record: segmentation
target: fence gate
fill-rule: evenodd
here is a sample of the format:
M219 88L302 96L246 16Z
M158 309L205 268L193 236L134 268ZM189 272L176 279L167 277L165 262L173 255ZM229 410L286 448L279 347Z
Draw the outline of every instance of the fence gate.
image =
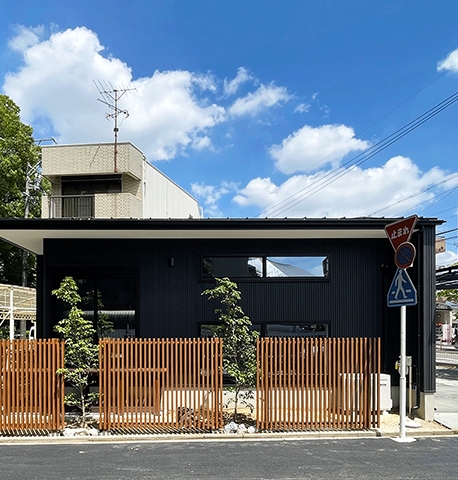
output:
M268 430L311 429L366 429L379 426L380 418L379 394L380 358L380 338L263 338L258 341L257 354L258 365L257 386L257 425L259 429Z
M222 426L222 339L105 339L100 341L100 429L123 432L186 431L197 431L217 429Z
M0 434L5 435L19 433L36 433L60 430L64 427L64 384L63 375L56 375L56 370L64 366L64 343L56 339L47 340L0 340Z

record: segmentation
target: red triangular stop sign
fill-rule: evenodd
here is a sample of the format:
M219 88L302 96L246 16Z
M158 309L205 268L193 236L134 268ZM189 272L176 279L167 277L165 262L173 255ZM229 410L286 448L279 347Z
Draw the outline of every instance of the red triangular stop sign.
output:
M418 219L417 214L412 216L390 224L385 227L386 233L394 249L397 250L398 246L403 243L409 241L413 231L415 225Z

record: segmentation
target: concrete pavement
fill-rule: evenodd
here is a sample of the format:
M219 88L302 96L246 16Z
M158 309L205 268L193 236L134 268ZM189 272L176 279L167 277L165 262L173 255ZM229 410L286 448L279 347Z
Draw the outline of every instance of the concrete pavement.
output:
M441 361L441 354L439 351L437 356L439 361L448 363L437 364L436 374L435 420L453 430L458 430L458 351L454 349L456 352L447 352L447 359L443 358ZM454 358L450 358L452 353L455 353Z

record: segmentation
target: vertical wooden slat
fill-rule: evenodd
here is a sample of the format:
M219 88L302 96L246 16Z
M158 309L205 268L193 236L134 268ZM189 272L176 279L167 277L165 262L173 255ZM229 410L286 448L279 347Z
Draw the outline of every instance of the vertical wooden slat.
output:
M322 429L323 425L323 366L323 340L321 337L317 339L318 347L317 349L318 365L318 415L319 413L318 420L318 428Z
M374 369L376 373L377 378L376 379L376 386L374 390L374 393L376 396L374 403L376 406L376 414L375 412L376 417L374 422L376 427L380 427L380 385L381 363L381 340L382 339L378 338L373 340L376 345L376 355L375 360L376 364Z
M278 338L278 347L280 352L280 361L281 363L280 367L279 386L279 402L280 408L279 421L276 428L284 428L284 407L285 385L285 367L286 357L285 353L287 342L286 342Z
M144 408L144 420L149 428L152 424L152 404L151 400L152 394L152 390L155 386L156 381L158 381L154 373L154 369L159 366L155 360L152 356L151 345L151 339L147 339L146 346L143 360L145 365L144 372L144 397L145 401Z
M106 419L104 409L105 405L104 398L105 391L103 375L105 373L103 361L103 354L104 352L102 339L99 339L99 430L103 430L105 426L104 420Z
M364 387L365 367L365 357L363 349L365 345L364 338L359 338L358 341L358 404L357 419L358 417L357 427L360 429L364 428L364 416L365 412L364 397Z
M63 426L63 416L61 412L63 408L63 399L60 393L59 383L60 379L56 374L56 370L63 365L63 359L59 352L63 344L58 340L38 340L30 341L22 340L0 340L0 374L2 381L0 387L0 430L11 432L24 432L32 430L55 430Z
M125 347L126 347L125 343L119 340L118 345L117 370L119 378L117 386L116 405L117 410L115 420L115 427L118 428L122 426L122 420L124 416L125 400L125 379L124 364L126 357Z
M162 359L161 366L167 369L165 373L164 382L164 397L165 403L163 409L162 421L162 425L167 424L170 407L169 401L171 397L169 397L171 389L171 373L172 371L170 361L170 340L168 339L161 342Z

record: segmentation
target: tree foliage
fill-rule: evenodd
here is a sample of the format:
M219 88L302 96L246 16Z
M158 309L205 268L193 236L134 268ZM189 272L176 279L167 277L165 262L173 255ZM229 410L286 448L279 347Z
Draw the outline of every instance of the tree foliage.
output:
M458 304L458 289L449 289L447 290L441 290L436 293L436 296L439 297L444 298L445 300L450 302L454 304ZM455 319L458 319L458 313L454 314Z
M219 299L222 307L214 310L221 323L216 331L217 335L223 339L223 368L234 381L234 385L231 389L235 395L234 420L237 414L239 400L251 409L252 389L256 384L257 365L256 360L256 341L258 333L250 330L251 322L239 304L241 294L236 283L232 282L229 278L216 279L216 287L204 291L201 295L206 295L210 299Z
M80 408L81 414L81 423L85 427L88 409L98 398L98 393L88 393L87 390L90 384L90 377L98 368L98 358L99 347L94 342L95 330L91 321L84 319L82 310L77 307L81 300L77 285L72 277L65 277L58 288L51 293L70 306L68 317L60 320L55 327L55 331L61 334L65 342L65 367L58 370L58 373L63 374L65 379L76 391L65 396L65 404Z
M26 185L27 171L29 171L29 186L30 184L28 207L30 217L39 217L41 212L41 190L49 188L42 182L38 167L41 157L40 148L35 144L32 127L20 122L20 109L10 98L4 95L0 95L0 217L24 217L26 206ZM18 248L1 241L0 246L0 282L15 284L22 284L22 251ZM29 273L28 284L34 284L35 266L35 258L29 254Z
M441 290L437 292L437 295L452 303L458 304L458 289L450 289L448 290Z

